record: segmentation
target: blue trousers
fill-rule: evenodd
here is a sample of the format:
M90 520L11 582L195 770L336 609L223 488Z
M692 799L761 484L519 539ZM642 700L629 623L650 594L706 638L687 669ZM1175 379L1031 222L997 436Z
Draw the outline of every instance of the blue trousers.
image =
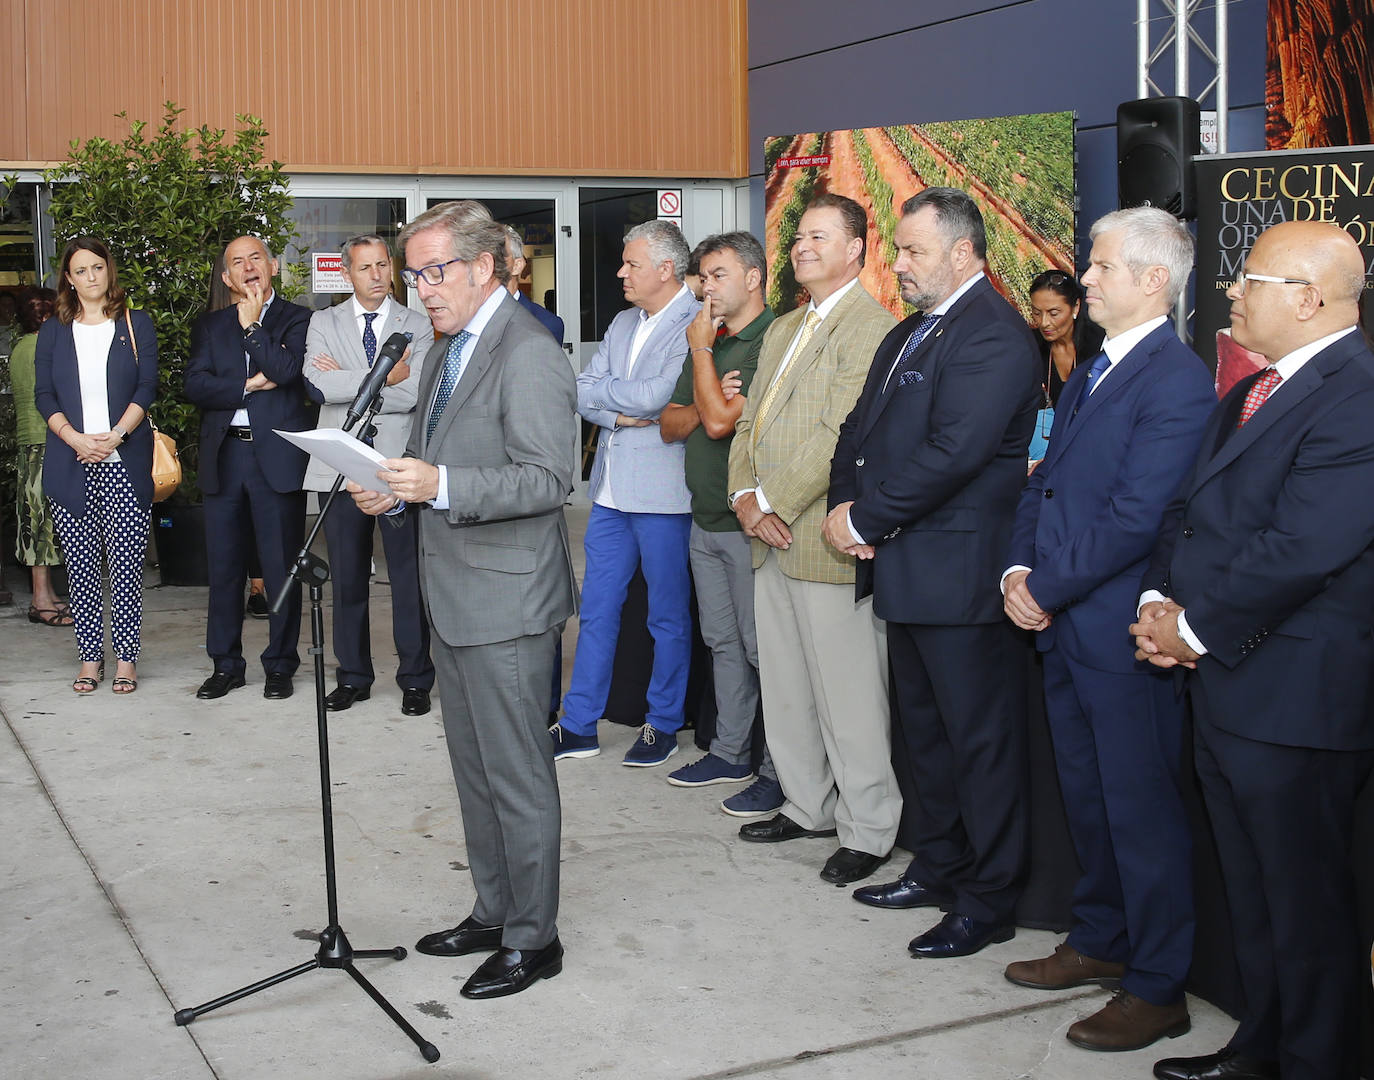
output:
M648 627L654 642L653 670L648 690L646 722L661 732L673 733L682 727L691 647L690 588L688 549L691 514L629 513L593 505L585 537L585 566L578 638L570 687L564 698L563 726L571 732L584 735L594 733L607 701L624 599L636 567L642 567L648 590Z
M1173 679L1163 674L1096 671L1055 647L1044 654L1044 693L1067 820L1082 872L1073 895L1073 926L1067 944L1096 959L1127 964L1122 987L1157 1006L1181 1000L1192 956L1194 924L1190 834L1181 794L1183 704L1175 694Z

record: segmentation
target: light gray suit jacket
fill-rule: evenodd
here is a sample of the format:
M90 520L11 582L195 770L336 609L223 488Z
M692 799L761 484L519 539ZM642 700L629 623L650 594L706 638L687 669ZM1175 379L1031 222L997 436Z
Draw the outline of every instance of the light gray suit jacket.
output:
M577 378L577 412L601 428L588 491L596 496L608 467L611 472L611 486L616 507L627 512L656 513L690 513L690 495L685 482L685 442L664 443L657 426L615 428L618 413L636 417L656 417L670 401L687 355L686 329L701 307L690 292L681 292L671 301L638 355L632 374L629 370L629 355L642 310L635 306L619 313L612 321L592 360Z
M368 371L359 328L351 301L314 312L309 323L303 372L305 380L317 388L324 398L316 429L339 428ZM400 457L408 441L425 357L433 340L433 330L428 317L401 304L393 296L388 319L373 321L379 351L393 333L407 331L414 335L409 362L411 373L407 378L383 390L383 406L375 421L377 433L373 446L386 457ZM312 457L308 466L303 486L305 490L328 491L338 473ZM340 364L340 370L323 372L313 366L314 357L324 352Z
M574 380L567 358L542 325L508 294L480 335L431 439L426 436L427 418L450 338L440 338L426 358L407 455L447 468L449 509L420 506L420 577L434 632L449 646L484 645L542 633L576 612L576 587L563 507L573 483L577 445Z

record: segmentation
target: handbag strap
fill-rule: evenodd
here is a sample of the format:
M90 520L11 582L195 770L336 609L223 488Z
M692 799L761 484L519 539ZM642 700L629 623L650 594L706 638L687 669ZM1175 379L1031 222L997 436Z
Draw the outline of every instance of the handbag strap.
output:
M139 363L139 357L135 334L132 325L130 309L126 305L125 312L126 326L127 326L131 345L137 366ZM150 411L147 411L144 418L154 435L158 434L159 430L151 417Z

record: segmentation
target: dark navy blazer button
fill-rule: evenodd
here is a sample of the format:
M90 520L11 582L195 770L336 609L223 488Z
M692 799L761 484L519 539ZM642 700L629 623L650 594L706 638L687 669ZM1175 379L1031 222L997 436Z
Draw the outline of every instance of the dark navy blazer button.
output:
M1191 538L1194 534L1194 529L1190 526L1185 526L1182 531L1183 538Z
M1043 491L1044 498L1049 499L1053 498L1055 494L1054 489L1048 488Z
M855 462L856 466L862 467L865 463L865 457L858 457Z

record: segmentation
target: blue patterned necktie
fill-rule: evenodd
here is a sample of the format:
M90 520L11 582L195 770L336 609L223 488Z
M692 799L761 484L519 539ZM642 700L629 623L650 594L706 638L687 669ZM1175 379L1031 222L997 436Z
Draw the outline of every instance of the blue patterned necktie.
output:
M1104 351L1095 357L1089 369L1083 393L1084 401L1090 394L1097 381L1110 365L1110 360Z
M364 313L365 326L362 337L362 343L368 368L371 369L375 361L377 348L377 340L373 328L373 322L379 315L375 312Z
M940 319L940 315L927 313L918 321L895 363L889 372L884 384L884 390L892 378L892 374L904 366L914 354L931 330Z
M427 423L427 441L432 438L438 422L459 380L462 369L462 349L472 335L464 330L458 332L450 341L446 352L443 370Z

